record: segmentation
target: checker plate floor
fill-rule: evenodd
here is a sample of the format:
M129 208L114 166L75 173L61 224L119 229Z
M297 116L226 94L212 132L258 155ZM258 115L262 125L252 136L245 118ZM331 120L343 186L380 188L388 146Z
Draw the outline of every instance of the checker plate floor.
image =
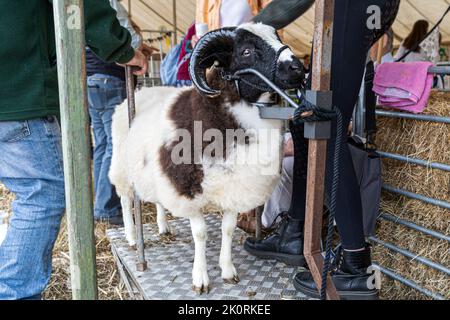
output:
M242 244L248 235L237 228L233 240L233 260L241 281L236 285L225 284L221 278L221 271L218 263L221 243L221 219L219 215L211 214L206 216L208 228L207 259L211 289L209 294L198 295L192 291L192 278L191 274L194 255L194 244L188 219L178 219L169 222L174 235L170 240L157 235L157 225L144 225L144 234L146 246L145 252L149 268L144 272L136 271L136 251L130 248L124 237L124 229L112 229L107 232L119 268L127 271L121 273L122 278L126 276L126 283L131 283L138 293L139 298L146 300L307 300L305 296L297 292L292 285L292 279L299 269L269 260L259 260L245 251Z

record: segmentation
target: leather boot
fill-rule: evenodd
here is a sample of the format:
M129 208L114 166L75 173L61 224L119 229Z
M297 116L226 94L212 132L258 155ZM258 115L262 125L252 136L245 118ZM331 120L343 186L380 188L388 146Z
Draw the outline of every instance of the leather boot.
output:
M378 290L374 288L374 277L373 273L368 273L368 269L371 265L371 258L370 245L366 244L365 250L356 252L345 251L340 247L338 251L332 267L331 276L336 289L342 300L378 300ZM321 298L312 276L309 271L297 273L294 279L294 285L297 290L312 298Z
M249 238L245 241L244 246L245 250L251 254L259 258L276 260L284 263L288 265L304 267L306 263L303 253L303 225L304 225L303 221L290 218L286 212L281 221L272 233L262 240L258 240L254 238Z

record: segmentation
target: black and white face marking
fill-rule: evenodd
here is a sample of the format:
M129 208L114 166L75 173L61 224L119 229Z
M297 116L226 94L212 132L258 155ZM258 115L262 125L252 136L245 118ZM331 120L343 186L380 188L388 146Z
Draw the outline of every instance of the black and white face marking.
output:
M236 30L235 43L233 54L230 66L231 73L247 68L252 68L257 70L273 81L283 89L300 88L304 78L304 71L303 66L300 61L296 58L290 48L285 48L274 28L267 25L250 23L243 25ZM242 97L249 101L254 102L261 96L262 92L242 82L240 88ZM244 77L252 83L265 87L265 83L256 76L249 75Z
M247 31L258 37L272 48L274 52L279 52L285 45L281 41L276 31L273 27L259 23L257 24L253 23L249 23L241 26L239 29ZM295 56L294 55L291 49L287 49L283 51L278 60L278 63L282 63L285 62L289 63L293 62Z

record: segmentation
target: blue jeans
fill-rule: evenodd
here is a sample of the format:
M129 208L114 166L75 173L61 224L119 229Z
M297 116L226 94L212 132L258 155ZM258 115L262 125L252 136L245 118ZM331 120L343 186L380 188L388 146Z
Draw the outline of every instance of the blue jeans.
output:
M94 152L94 181L95 197L94 214L96 219L106 219L121 215L121 211L120 200L116 193L115 188L111 185L108 175L110 169L112 154L112 136L111 131L112 117L115 111L115 108L125 100L126 94L125 82L118 78L111 76L100 74L96 74L88 78L88 90L89 110L93 129L95 145Z
M51 276L52 256L53 247L59 231L61 219L65 209L64 182L60 127L55 117L25 121L14 121L0 122L0 181L17 196L12 206L13 213L10 220L6 238L0 246L0 300L11 299L22 299L38 297L45 288Z

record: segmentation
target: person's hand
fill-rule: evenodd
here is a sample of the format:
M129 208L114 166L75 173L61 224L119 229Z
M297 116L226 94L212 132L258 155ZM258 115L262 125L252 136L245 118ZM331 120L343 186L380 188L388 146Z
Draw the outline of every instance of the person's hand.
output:
M294 156L294 147L293 140L291 137L285 144L283 149L284 157L289 157Z
M142 76L146 74L148 70L148 60L146 56L139 50L135 50L135 54L133 58L127 63L125 64L126 66L137 67L139 68L139 70L132 72L137 76Z

